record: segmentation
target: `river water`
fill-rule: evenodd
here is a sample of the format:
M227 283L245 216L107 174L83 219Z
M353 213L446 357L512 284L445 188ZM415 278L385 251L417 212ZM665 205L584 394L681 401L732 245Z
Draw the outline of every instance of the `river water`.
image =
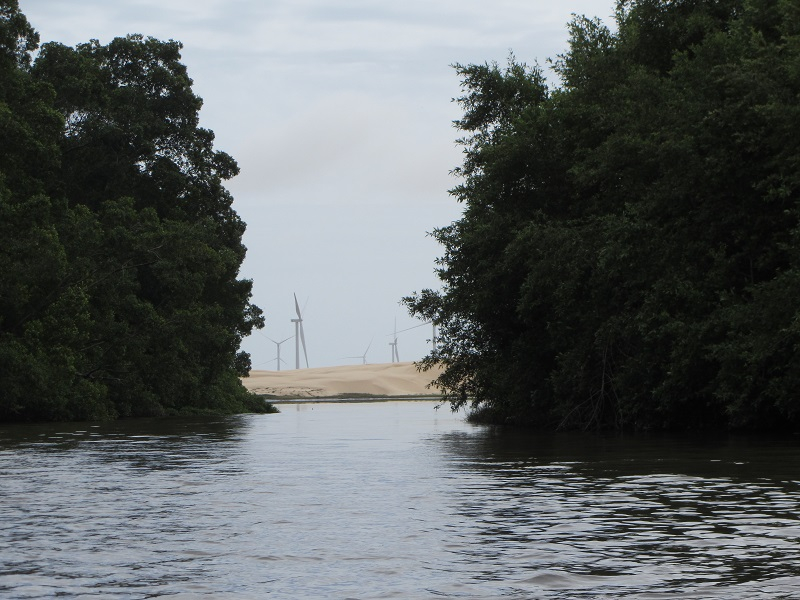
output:
M99 424L0 427L0 598L211 598L216 599L383 598L800 598L800 445L793 439L535 435L474 426L431 401L339 404L284 404L280 414Z

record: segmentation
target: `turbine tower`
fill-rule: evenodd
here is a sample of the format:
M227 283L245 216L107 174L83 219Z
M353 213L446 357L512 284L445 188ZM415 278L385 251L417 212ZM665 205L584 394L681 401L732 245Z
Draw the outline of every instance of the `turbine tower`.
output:
M300 345L302 344L304 356L305 356L306 367L308 368L308 360L303 328L302 324L303 320L295 292L294 296L297 318L290 321L295 324L296 353L296 369L300 369Z
M393 341L389 344L392 348L392 363L400 363L399 355L397 347L397 337L396 322L395 318L394 332L394 336Z
M268 337L266 338L276 344L277 350L277 371L280 371L280 365L282 361L280 353L280 348L281 344L282 344L290 339L292 339L291 336L279 342L278 342Z

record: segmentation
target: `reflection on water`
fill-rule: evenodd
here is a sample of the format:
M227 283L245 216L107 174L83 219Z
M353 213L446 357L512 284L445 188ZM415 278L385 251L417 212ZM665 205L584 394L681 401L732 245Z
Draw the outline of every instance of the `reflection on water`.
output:
M536 439L507 432L504 436L455 433L441 437L442 444L463 475L453 510L465 516L472 538L483 540L466 560L474 565L475 576L506 581L508 593L531 585L566 590L565 597L598 596L675 597L790 597L800 582L800 523L798 519L800 454L795 444L752 439L691 440L672 437L633 439L572 435L540 436Z
M800 587L800 452L794 440L773 441L749 438L697 439L668 437L629 438L569 435L542 436L476 427L429 402L283 405L281 414L222 418L0 428L0 598L133 598L169 596L173 598L579 598L616 597L656 598L792 598Z

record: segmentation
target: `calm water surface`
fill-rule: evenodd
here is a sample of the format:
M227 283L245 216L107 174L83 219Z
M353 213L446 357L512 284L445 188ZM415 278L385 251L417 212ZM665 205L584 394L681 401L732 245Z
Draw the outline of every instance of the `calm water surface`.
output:
M535 436L476 427L431 402L386 402L380 403L283 405L281 414L225 418L0 428L0 597L5 598L524 598L800 598L800 452L797 440L598 437L573 435Z

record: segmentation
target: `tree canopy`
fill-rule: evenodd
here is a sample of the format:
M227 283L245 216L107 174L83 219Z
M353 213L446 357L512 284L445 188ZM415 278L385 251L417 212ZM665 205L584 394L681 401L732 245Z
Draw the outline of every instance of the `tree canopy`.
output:
M423 360L423 368L440 363L445 369L436 382L454 407L469 405L486 420L547 428L708 429L796 429L800 423L800 239L800 137L800 7L791 0L624 0L617 2L615 30L596 19L577 17L569 24L569 49L552 63L560 83L548 88L542 68L510 59L508 64L455 65L465 94L458 99L465 116L454 124L463 133L464 163L456 171L462 181L451 193L465 206L462 218L433 232L445 250L437 265L442 291L424 290L405 299L411 312L440 326L439 347Z
M73 48L54 42L43 45L14 0L0 0L0 237L0 421L90 419L185 413L263 411L267 406L246 391L238 379L250 370L249 356L239 350L241 339L264 322L259 308L250 303L252 282L237 278L246 251L241 241L245 226L232 207L232 198L223 184L239 170L233 158L213 148L214 133L199 126L198 115L202 102L192 91L192 82L180 60L181 43L131 35L103 45L94 40Z

